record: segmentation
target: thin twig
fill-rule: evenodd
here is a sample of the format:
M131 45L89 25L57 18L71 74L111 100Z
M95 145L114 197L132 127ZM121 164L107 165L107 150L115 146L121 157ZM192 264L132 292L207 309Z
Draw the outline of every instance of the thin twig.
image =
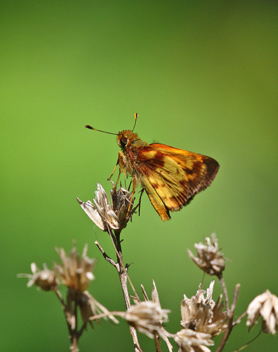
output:
M123 258L121 244L120 236L121 230L114 230L114 234L108 227L108 232L112 241L114 247L116 252L117 258L117 263L108 256L100 245L97 241L95 243L103 255L103 256L109 263L115 267L117 271L119 276L124 297L125 303L127 310L130 306L130 297L128 292L127 283L127 276L128 278L127 269L123 263ZM130 331L133 341L135 352L142 352L138 340L137 336L136 329L130 326Z
M78 340L80 338L83 332L86 328L87 324L87 322L84 322L82 326L78 332Z
M95 241L96 246L98 247L104 258L106 260L112 265L117 268L117 265L113 259L109 257L98 242L99 241Z
M140 299L131 280L127 272L127 268L126 271L126 272L129 283L130 284L133 291L138 302L140 302Z
M89 317L89 320L98 320L98 319L106 317L110 315L117 316L119 316L123 318L127 315L126 314L125 312L117 311L110 311L108 312L102 313Z
M136 330L134 327L130 326L130 332L132 336L134 348L135 352L143 352L139 344L139 343Z
M235 288L235 290L233 300L231 307L231 311L233 312L234 315L234 312L235 308L239 293L240 284L237 284Z
M247 309L245 312L240 315L237 319L237 321L236 319L233 323L234 326L240 323L243 317L247 314Z
M230 310L229 305L228 292L226 287L225 282L223 278L223 277L221 272L218 277L222 287L225 301L226 311L228 312L228 316L230 316Z
M72 332L71 326L68 320L67 311L67 309L62 296L61 292L56 288L55 287L54 292L58 298L62 306L62 307L64 314L68 329L69 333L70 337Z
M231 333L234 326L233 323L233 317L237 299L238 298L239 290L240 285L238 283L235 288L235 289L231 310L227 310L229 319L228 324L228 326L220 343L216 351L217 352L221 352L224 348L227 341ZM224 280L223 281L224 283Z
M73 352L77 352L79 351L78 346L78 337L79 339L77 328L77 304L75 300L74 302L74 318L75 320L74 329L71 329L72 333L71 334L71 345L70 350Z
M119 235L116 234L117 243L117 247L118 251L117 250L118 263L120 267L118 271L122 288L123 293L126 306L127 310L130 306L130 299L127 286L127 279L128 275L127 274L127 270L124 265L123 262L123 258L120 239L120 233L117 234ZM142 352L139 343L136 330L135 328L130 326L130 331L133 341L135 352Z
M121 246L119 238L120 238L121 229L117 230L114 230L115 234L115 236L109 227L108 228L108 232L112 241L112 243L116 252L118 258L119 256L119 252L121 252Z
M159 341L159 336L155 335L154 336L156 351L157 352L162 352L161 347Z

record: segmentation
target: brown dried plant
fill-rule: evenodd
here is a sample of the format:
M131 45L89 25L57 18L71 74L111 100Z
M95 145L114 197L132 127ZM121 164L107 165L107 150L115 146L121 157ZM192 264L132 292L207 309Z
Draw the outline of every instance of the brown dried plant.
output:
M108 310L91 295L87 290L90 283L94 278L93 272L95 265L95 259L91 259L87 257L87 252L88 246L85 244L81 258L78 254L75 245L67 257L64 248L56 249L62 262L61 264L55 263L50 271L44 263L44 269L41 271L35 263L31 263L31 268L32 274L19 274L18 277L25 277L29 278L27 285L29 287L33 285L47 292L53 291L58 298L62 306L68 329L71 345L71 352L78 352L78 341L82 334L88 323L92 326L92 322L91 318L96 315L102 313L106 314L105 319L109 318L114 324L119 322L114 316L110 314ZM83 324L79 329L77 325L77 320L78 308L81 314ZM64 299L59 289L60 284L67 288L66 299Z
M251 329L262 316L262 326L261 331L270 334L276 334L278 326L278 298L272 294L268 290L254 299L249 305L247 310L234 321L234 313L239 292L239 283L235 287L233 302L229 305L229 299L223 273L226 267L224 256L218 248L218 241L215 234L205 240L205 244L200 243L195 244L196 256L188 249L188 254L193 261L204 273L217 278L221 285L223 292L215 302L213 298L214 279L206 291L202 289L202 282L198 287L196 294L189 299L185 294L181 304L181 329L175 333L171 333L166 330L165 325L168 321L169 310L161 307L158 293L154 280L151 300L142 285L144 301L141 301L129 277L128 270L129 264L124 264L121 243L121 233L127 226L139 205L134 206L135 199L133 193L121 187L117 190L114 186L111 192L111 202L102 186L98 183L94 201L84 202L77 198L79 205L98 228L109 234L115 250L116 260L107 255L99 243L95 243L105 259L115 268L119 276L126 307L126 311L110 311L98 302L88 291L89 284L94 278L95 259L87 258L87 244L80 258L74 245L68 256L62 248L57 250L61 260L61 264L55 263L51 270L45 265L41 271L35 263L31 263L32 274L21 274L17 276L29 278L28 287L34 285L47 292L51 291L56 294L62 305L71 341L71 351L78 352L78 341L87 325L102 318L106 318L115 323L119 323L115 316L119 316L128 323L133 342L135 352L142 352L137 335L137 331L155 340L155 351L161 352L161 338L166 344L169 352L174 351L170 339L176 343L179 352L210 352L216 336L223 334L222 339L216 348L216 352L221 352L224 348L234 326L240 323L244 316L248 315L247 326ZM68 287L65 301L59 289L60 284ZM77 313L79 309L82 319L82 326L77 328ZM131 295L128 289L128 281L133 291Z

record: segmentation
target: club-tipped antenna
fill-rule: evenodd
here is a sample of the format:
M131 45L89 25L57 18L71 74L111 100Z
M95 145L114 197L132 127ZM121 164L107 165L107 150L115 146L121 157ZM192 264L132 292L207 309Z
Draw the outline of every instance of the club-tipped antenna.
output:
M104 133L115 135L119 135L117 133L113 133L105 131L100 130L93 127L89 125L86 125L85 127L92 130L98 131Z
M133 132L135 128L137 120L137 119L139 115L140 114L136 113L134 115L135 122L134 120L134 125L132 131Z
M116 133L114 133L101 130L95 128L89 125L86 125L85 128L86 128L97 131L104 133L115 135L119 135ZM134 125L132 131L133 132L135 128L137 119L139 115L140 114L136 113L134 115L135 122L134 120Z

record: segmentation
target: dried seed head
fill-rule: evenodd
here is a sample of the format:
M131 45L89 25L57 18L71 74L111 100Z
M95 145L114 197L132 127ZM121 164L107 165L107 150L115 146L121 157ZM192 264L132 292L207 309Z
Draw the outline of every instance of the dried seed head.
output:
M213 344L215 343L211 340L211 336L212 335L199 332L196 332L190 329L182 329L182 330L175 334L175 335L174 339L178 346L180 352L210 352L210 350L207 346L215 345Z
M211 235L212 239L212 245L209 237L206 238L206 246L201 243L195 245L198 257L194 257L191 251L188 248L188 253L190 257L197 266L206 273L210 275L214 275L219 276L225 268L225 264L223 256L218 249L217 239L214 233Z
M80 293L84 292L88 287L90 281L94 279L93 271L95 266L95 259L91 259L87 257L87 251L88 247L86 244L83 251L81 259L76 250L75 245L69 255L67 256L64 249L56 249L61 259L62 263L61 265L55 264L54 269L59 276L63 284L69 288L79 292Z
M262 316L262 330L264 333L273 334L273 335L277 332L278 326L278 297L274 295L267 289L264 293L256 297L249 305L247 311L248 319L246 324L249 326L249 330L253 329L252 328L258 321L259 316Z
M181 304L181 313L182 319L181 323L182 327L186 329L190 329L199 332L206 333L213 337L218 335L227 328L227 324L228 316L227 311L223 312L224 305L225 304L221 303L222 296L219 297L216 303L212 300L212 295L213 291L214 281L212 281L205 297L206 292L199 287L199 288L195 296L192 296L189 300L184 294L184 299Z
M34 263L32 263L31 266L31 270L33 274L19 274L16 276L21 277L26 277L30 279L27 284L27 288L33 285L34 284L38 287L46 291L54 290L58 285L58 280L53 271L48 269L46 264L43 264L44 268L43 270L40 270L38 266Z
M109 319L118 324L118 320L86 290L91 280L94 279L93 271L95 264L95 260L87 257L87 246L85 244L81 259L79 256L74 246L68 257L63 249L56 249L62 261L62 265L54 264L53 270L49 270L45 264L44 269L40 270L35 263L30 264L33 275L29 274L19 274L18 277L26 277L30 279L27 285L29 287L34 284L46 291L54 290L62 302L67 321L72 330L76 328L76 307L79 307L83 323L92 325L91 318L95 315L102 313L106 315L105 319ZM59 276L61 282L68 287L66 305L64 302L58 287L59 282L57 276Z
M145 301L135 304L137 305L132 306L126 311L125 318L128 323L136 329L142 333L146 334L148 337L153 338L154 335L158 335L164 338L165 331L162 327L162 322L168 322L168 317L167 313L171 311L160 308L160 304L152 301Z
M136 209L132 209L131 198L131 194L125 189L121 187L117 190L111 191L112 205L110 203L107 195L101 184L97 183L97 190L95 193L96 196L94 200L94 204L90 201L84 202L77 198L77 200L82 208L88 216L101 230L106 231L110 229L117 230L125 228L127 224L135 210Z
M144 333L148 336L152 338L155 334L156 337L160 336L165 342L167 344L169 352L170 351L172 351L173 347L169 341L168 337L173 337L173 335L169 333L165 330L163 326L163 322L168 321L167 311L168 312L170 311L168 310L162 310L159 299L159 297L155 282L153 279L152 301L150 301L143 285L141 285L144 297L146 302L142 303L150 302L151 305L155 305L159 307L160 313L161 316L153 317L156 319L155 328L150 327L149 323L148 325L148 329L142 329L142 327L134 326L135 328ZM135 304L134 308L135 307L141 304L141 301L140 301L138 296L132 298ZM151 318L151 312L150 314L150 320ZM163 314L165 314L164 318Z
M132 198L132 193L122 187L118 188L120 189L111 190L111 197L113 205L113 209L118 219L119 227L121 229L125 228L127 225L128 221L132 219L132 216L135 211L137 207L133 208L133 203L131 202ZM135 198L133 198L134 202Z

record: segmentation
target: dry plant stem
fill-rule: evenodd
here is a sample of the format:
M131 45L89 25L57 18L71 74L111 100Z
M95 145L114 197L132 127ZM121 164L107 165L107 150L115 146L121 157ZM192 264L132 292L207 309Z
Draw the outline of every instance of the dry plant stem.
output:
M71 338L71 348L70 348L72 352L78 352L78 339L77 322L77 305L75 301L74 303L74 308L75 326L73 330L72 329L72 334L70 338Z
M117 267L117 265L114 261L114 260L109 257L98 242L99 241L95 241L95 243L102 254L105 260L106 260L118 270Z
M115 238L116 240L115 247L117 255L118 265L119 265L118 269L118 273L119 275L122 288L125 302L127 310L130 306L130 299L128 291L127 282L127 270L124 265L123 262L123 258L121 245L120 236L121 230L117 231L115 229ZM132 327L130 327L130 332L132 336L135 351L142 351L140 347L139 342L137 336L136 329ZM113 237L111 236L111 237L113 241Z
M233 300L232 304L231 309L229 312L229 316L228 327L225 332L223 337L216 351L217 352L221 352L224 348L227 341L231 333L234 326L233 321L233 317L237 299L238 298L239 290L240 285L238 283L235 288L235 291Z
M128 280L131 287L136 298L139 303L140 301L140 299L135 289L129 276L127 272L127 270L128 266L126 264L126 271Z
M130 299L127 286L127 271L123 263L123 258L121 245L120 236L120 232L122 231L118 231L114 230L115 234L116 243L114 244L116 249L118 265L119 265L118 269L118 273L119 275L122 288L126 306L127 310L130 306ZM113 241L113 237L111 237L112 239Z
M75 304L75 312L74 310L75 318L75 328L73 329L72 330L71 326L68 321L66 306L64 302L63 298L60 291L57 289L54 290L54 291L58 298L62 306L68 329L71 343L71 348L69 349L73 352L77 352L79 351L78 346L78 340L82 333L83 329L84 328L81 329L80 334L78 334L77 329L77 308Z
M229 302L227 289L223 278L222 273L220 273L218 277L222 287L224 295L225 301L226 310L227 310L229 316L230 314Z
M158 336L154 336L156 351L157 352L162 352L161 349L161 347L159 343L159 337Z
M87 327L87 323L86 322L84 323L83 324L81 328L78 333L78 340L80 338L83 332L86 328Z
M60 291L57 289L54 290L54 291L58 298L62 306L63 310L67 325L70 336L71 334L71 327L67 319L67 315L66 308L63 298Z
M130 306L130 299L127 286L127 271L123 263L123 257L122 253L120 237L120 232L122 231L116 231L115 229L115 235L109 231L110 236L114 246L117 256L117 263L114 261L107 255L98 242L95 242L101 252L106 260L112 265L115 267L119 275L120 280L123 293L126 306L127 310ZM139 344L137 336L136 329L132 327L130 327L130 331L133 341L135 352L140 352L142 351Z
M246 311L240 315L237 319L237 321L236 319L233 323L234 326L240 323L242 319L247 313L247 311Z
M79 351L78 346L78 339L77 335L74 335L72 339L71 337L71 344L70 351L73 352L77 352Z

